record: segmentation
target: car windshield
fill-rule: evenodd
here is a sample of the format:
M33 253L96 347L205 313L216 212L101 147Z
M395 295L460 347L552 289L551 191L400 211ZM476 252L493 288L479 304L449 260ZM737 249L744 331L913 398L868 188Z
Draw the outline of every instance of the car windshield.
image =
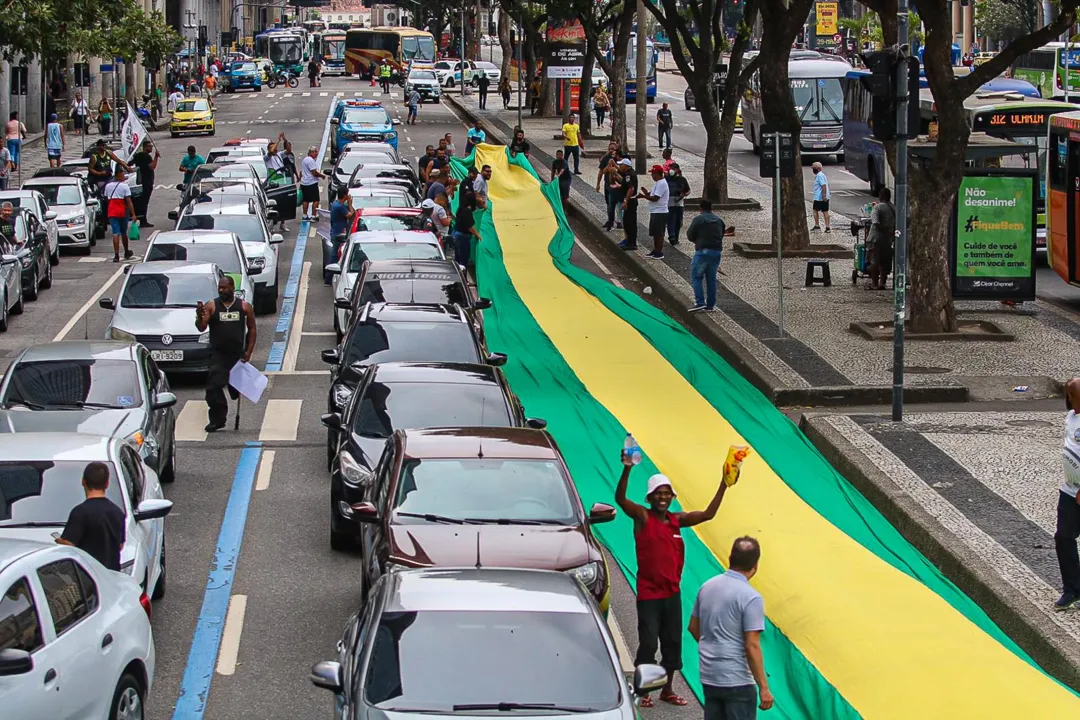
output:
M467 298L463 285L457 278L449 277L438 279L420 279L415 275L408 273L384 273L380 272L369 276L360 289L361 294L358 301L361 306L367 302L378 303L431 304L467 304Z
M215 263L226 273L241 274L243 270L236 248L233 244L215 243L156 243L152 244L147 254L146 261L167 261L171 260L195 262Z
M251 62L242 62L232 64L232 72L254 73L257 72L257 68L255 64Z
M436 74L432 71L412 71L409 76L409 80L415 80L436 81Z
M620 701L622 679L617 674L598 623L592 613L529 611L488 611L446 610L436 611L383 613L370 641L371 649L367 662L364 692L367 703L386 711L478 714L470 705L497 705L500 701L579 708L583 712L597 712L615 709Z
M201 99L197 99L195 100L187 100L179 101L176 106L176 112L184 113L187 112L205 112L210 110L208 101Z
M353 196L353 208L360 208L389 207L394 208L411 208L416 206L407 196L403 195Z
M82 201L78 188L74 185L38 185L34 184L33 189L42 193L48 206L69 205L80 205Z
M217 230L235 233L244 242L266 242L265 230L260 219L256 216L248 214L189 214L182 217L176 229L181 230Z
M347 108L343 114L342 124L354 125L381 126L391 124L390 119L385 109L379 108Z
M199 301L206 301L217 296L217 280L213 275L207 274L180 273L174 274L147 274L131 275L126 285L121 300L121 307L135 309L196 307Z
M51 406L68 407L89 404L96 407L129 408L143 402L135 362L127 360L64 359L60 360L19 362L12 371L1 404L22 403L32 406Z
M347 366L357 362L368 364L387 362L423 362L427 361L476 363L480 360L470 327L467 323L452 322L369 322L354 327L348 338L343 364Z
M340 158L334 170L335 175L346 177L350 176L357 167L366 161L371 163L372 157L364 157L357 153L347 153Z
M502 389L495 384L429 383L396 382L391 384L375 382L368 385L353 420L353 429L360 435L379 438L389 437L396 429L466 426L471 427L511 427L512 423Z
M391 151L383 151L370 148L365 148L360 150L346 150L342 157L355 157L355 160L352 162L346 175L351 174L352 170L358 165L362 163L373 163L390 164L397 163L398 159L392 155Z
M359 247L368 260L376 261L383 260L408 259L420 260L431 259L442 259L439 250L435 245L424 243L372 242L370 243L359 243ZM385 230L392 229L381 221L392 221L401 222L402 218L382 217L364 219L361 224L367 227L358 226L356 230L371 229ZM360 253L354 253L350 261L350 272L359 272L364 259ZM373 221L379 221L376 226L372 227Z
M0 462L0 527L32 523L56 524L58 528L64 525L72 508L82 503L86 498L81 482L87 461L8 461ZM109 467L110 479L105 495L122 510L126 512L122 494L115 470L111 463L104 463Z

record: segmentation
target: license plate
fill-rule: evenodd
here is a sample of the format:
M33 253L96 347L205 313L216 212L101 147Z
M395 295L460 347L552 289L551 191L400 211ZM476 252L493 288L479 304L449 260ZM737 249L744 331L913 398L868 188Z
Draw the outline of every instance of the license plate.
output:
M815 149L824 149L828 147L828 143L814 143L812 147Z
M184 351L180 350L151 350L151 356L154 361L161 362L183 361L184 357Z

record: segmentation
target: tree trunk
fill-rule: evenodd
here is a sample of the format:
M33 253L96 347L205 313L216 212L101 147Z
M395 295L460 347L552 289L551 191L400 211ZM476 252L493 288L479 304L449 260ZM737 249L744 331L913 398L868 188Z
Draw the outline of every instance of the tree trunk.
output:
M556 84L555 79L545 78L542 83L538 114L539 117L552 117L557 116L556 105Z
M136 60L126 60L124 64L124 99L134 107L136 104L135 98L136 94ZM119 111L119 107L115 110Z
M609 78L608 93L611 100L611 119L612 139L617 141L621 150L625 152L628 147L625 86L627 71L627 61L630 37L636 13L636 3L624 2L624 8L614 29L614 46L612 62L608 63L598 55L597 60Z
M586 41L586 53L581 77L578 88L578 105L580 117L580 127L585 137L591 137L592 125L592 114L589 110L589 101L592 94L592 75L598 43L598 39L594 33L588 33Z
M515 50L510 41L510 18L508 14L500 11L498 25L498 36L502 54L502 59L500 71L501 77L510 78L511 59L516 59L515 54ZM520 68L519 70L519 81L520 79Z

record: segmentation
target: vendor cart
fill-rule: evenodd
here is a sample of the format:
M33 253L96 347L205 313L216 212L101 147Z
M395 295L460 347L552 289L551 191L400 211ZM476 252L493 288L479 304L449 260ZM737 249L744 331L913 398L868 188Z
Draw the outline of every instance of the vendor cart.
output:
M853 256L852 285L857 284L859 278L868 278L869 258L868 240L871 227L871 218L867 210L868 206L863 207L864 215L851 221L850 229L854 239Z

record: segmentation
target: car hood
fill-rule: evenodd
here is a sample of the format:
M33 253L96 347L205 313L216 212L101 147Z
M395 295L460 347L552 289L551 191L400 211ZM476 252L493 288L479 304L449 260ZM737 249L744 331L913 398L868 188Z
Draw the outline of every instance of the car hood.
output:
M390 561L410 566L472 567L477 564L478 546L480 563L485 566L554 570L567 570L598 559L592 555L583 529L579 526L530 526L419 524L390 524Z
M140 408L118 409L96 409L90 408L37 411L20 408L14 408L9 410L0 410L0 434L35 432L71 432L126 437L143 428L144 410Z
M388 711L362 703L362 715L359 711L354 717L366 720L421 720L432 717L432 713L420 712ZM620 707L609 710L573 714L574 720L635 720L636 716L631 707L626 701L626 692L624 687L622 700ZM453 713L454 720L490 720L496 713L487 712L478 714ZM523 713L506 713L506 715L519 715L526 717ZM542 716L537 714L526 716L533 718ZM564 715L552 715L550 717L567 717Z
M408 82L409 85L422 86L437 87L438 83L437 79L410 79Z
M183 112L173 113L172 118L175 121L186 121L202 119L209 119L213 115L212 111L194 111L190 112Z
M350 132L360 132L373 133L378 132L383 133L390 132L394 126L385 124L381 125L372 125L366 124L362 125L356 124L340 124L341 129Z
M264 257L270 255L272 246L267 242L255 241L242 241L242 245L245 257Z
M57 217L56 220L66 220L76 216L85 214L85 210L83 206L79 205L63 205L59 206L50 206L50 210L56 213Z
M195 308L148 308L144 309L120 308L115 313L111 325L133 334L149 334L200 335L195 323Z

